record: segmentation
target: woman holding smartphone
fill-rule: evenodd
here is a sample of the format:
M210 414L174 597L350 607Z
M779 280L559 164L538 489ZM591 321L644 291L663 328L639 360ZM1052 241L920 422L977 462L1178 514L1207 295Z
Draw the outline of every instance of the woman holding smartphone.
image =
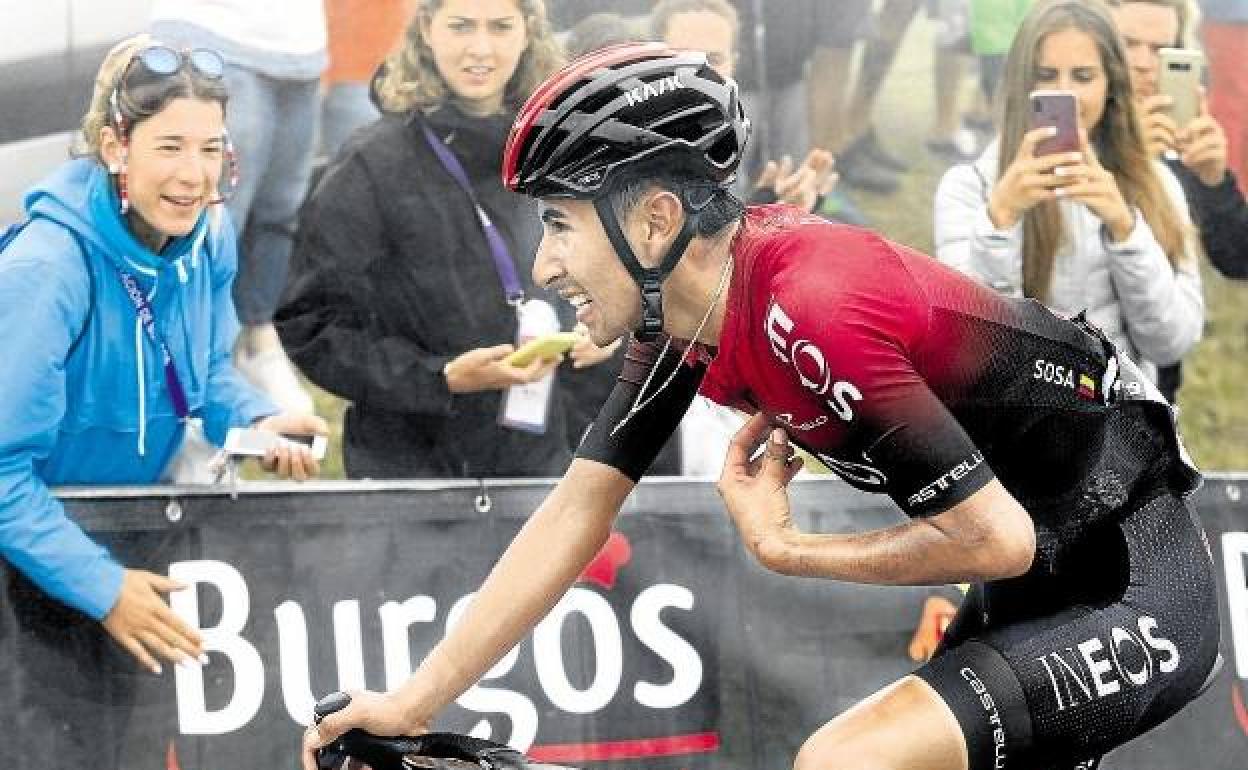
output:
M349 478L458 478L560 475L572 456L557 382L542 426L515 427L503 414L513 387L540 382L554 369L555 361L539 358L522 365L507 361L520 335L537 336L554 331L554 311L538 301L519 305L517 295L536 296L530 271L541 228L534 204L502 187L502 151L518 106L561 61L541 0L419 0L401 46L373 78L373 97L384 116L356 133L345 144L305 203L295 241L291 280L275 322L290 355L312 382L352 402L344 419L343 453ZM571 350L573 362L594 362L609 353L585 345ZM528 321L547 313L548 328L525 332Z
M1201 337L1204 313L1195 237L1180 185L1164 165L1150 157L1134 109L1126 58L1113 23L1102 5L1088 0L1056 0L1038 3L1028 14L1009 52L1001 94L1004 111L1001 134L977 161L948 170L935 197L934 226L937 257L1003 292L1039 299L1061 315L1084 313L1118 348L1155 376L1156 367L1180 360ZM1035 91L1063 91L1073 93L1075 137L1060 136L1069 126L1035 125L1032 116L1051 107L1053 97ZM1044 153L1044 149L1067 137L1076 149Z

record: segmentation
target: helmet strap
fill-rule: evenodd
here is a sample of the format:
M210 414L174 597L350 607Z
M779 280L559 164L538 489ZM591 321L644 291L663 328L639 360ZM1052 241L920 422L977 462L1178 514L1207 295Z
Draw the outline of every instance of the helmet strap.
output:
M655 268L644 267L637 258L626 238L608 198L604 195L594 198L593 202L605 230L620 260L640 289L641 317L634 334L640 342L653 341L663 330L662 285L678 263L696 232L701 210L685 205L686 216L681 229L660 265Z

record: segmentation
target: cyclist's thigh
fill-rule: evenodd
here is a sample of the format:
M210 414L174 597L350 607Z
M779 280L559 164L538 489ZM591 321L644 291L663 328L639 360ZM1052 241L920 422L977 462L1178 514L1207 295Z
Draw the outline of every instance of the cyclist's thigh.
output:
M966 745L956 719L940 696L925 682L913 676L907 676L889 685L858 703L816 731L803 745L794 763L795 770L815 770L865 768L876 770L967 770Z

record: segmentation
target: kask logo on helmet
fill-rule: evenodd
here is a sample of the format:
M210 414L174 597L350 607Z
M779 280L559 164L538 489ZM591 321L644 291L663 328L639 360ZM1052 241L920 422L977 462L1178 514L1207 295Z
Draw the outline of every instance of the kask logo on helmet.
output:
M678 75L675 74L661 78L656 83L644 83L627 91L626 96L630 107L643 103L654 97L683 88L684 84L680 80Z

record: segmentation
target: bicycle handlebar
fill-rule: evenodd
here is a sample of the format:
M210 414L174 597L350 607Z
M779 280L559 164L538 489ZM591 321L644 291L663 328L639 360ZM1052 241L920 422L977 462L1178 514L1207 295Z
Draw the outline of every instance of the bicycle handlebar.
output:
M508 746L466 735L445 732L393 737L376 736L359 729L352 729L317 751L318 767L322 770L338 770L349 757L363 762L375 770L408 770L414 765L404 760L410 756L466 762L484 770L566 770L570 769L530 762L524 754ZM344 708L350 703L350 695L339 692L325 697L314 707L314 718L317 724L326 716Z

